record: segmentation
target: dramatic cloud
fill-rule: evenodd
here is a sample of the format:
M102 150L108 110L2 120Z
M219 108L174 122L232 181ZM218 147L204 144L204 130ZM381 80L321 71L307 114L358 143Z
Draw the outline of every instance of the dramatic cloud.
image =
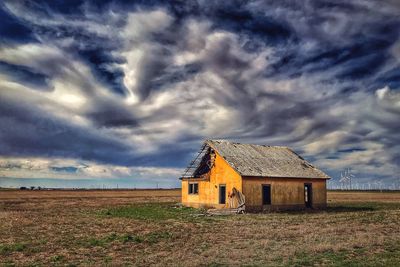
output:
M361 181L380 180L387 184L399 183L400 163L400 38L400 5L395 1L348 1L344 2L314 1L297 2L293 1L210 1L148 2L127 4L123 1L88 1L60 4L50 1L7 1L0 5L1 20L0 33L0 177L17 178L101 179L134 178L154 185L151 179L165 178L174 187L180 170L186 165L203 140L213 138L276 145L289 145L335 178L345 168L352 168Z

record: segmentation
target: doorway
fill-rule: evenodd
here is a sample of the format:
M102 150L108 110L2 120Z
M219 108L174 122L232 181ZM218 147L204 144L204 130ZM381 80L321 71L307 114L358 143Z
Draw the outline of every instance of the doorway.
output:
M222 185L219 185L219 204L226 204L226 185L222 184L224 185L220 184Z
M304 196L305 206L308 208L312 208L312 184L308 183L305 183L304 186Z
M271 205L271 185L262 185L262 204L265 205Z

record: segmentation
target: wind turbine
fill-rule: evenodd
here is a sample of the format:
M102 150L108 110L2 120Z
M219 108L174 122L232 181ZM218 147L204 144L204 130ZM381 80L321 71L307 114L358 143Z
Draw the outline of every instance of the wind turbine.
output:
M351 190L352 188L352 182L351 184L352 178L356 177L352 174L350 167L343 172L341 173L341 177L339 181L342 185L342 190L344 185L345 189L346 187Z
M348 177L345 175L346 174L342 172L341 175L341 177L339 181L341 183L341 187L342 191L344 189L346 189L346 185L348 181Z

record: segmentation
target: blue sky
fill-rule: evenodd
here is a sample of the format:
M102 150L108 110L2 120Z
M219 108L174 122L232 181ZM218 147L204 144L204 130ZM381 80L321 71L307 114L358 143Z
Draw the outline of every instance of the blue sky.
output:
M380 181L388 185L400 182L400 30L400 5L397 1L117 1L2 1L0 8L0 186L20 186L29 183L45 186L87 187L118 184L146 187L179 187L177 179L204 139L226 139L239 142L289 146L337 180L343 169L352 168L359 182Z

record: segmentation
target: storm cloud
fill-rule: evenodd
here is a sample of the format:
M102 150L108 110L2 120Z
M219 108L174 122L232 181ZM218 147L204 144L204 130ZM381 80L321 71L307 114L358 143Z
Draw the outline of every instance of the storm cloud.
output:
M0 29L0 177L75 178L95 177L99 178L130 177L144 180L163 176L175 186L177 177L204 139L225 139L262 144L290 146L335 178L346 168L352 168L360 179L379 179L388 184L397 182L400 171L400 45L400 5L395 1L247 1L148 1L128 4L124 1L6 1L0 5L1 22ZM101 175L92 170L99 170L106 170Z

